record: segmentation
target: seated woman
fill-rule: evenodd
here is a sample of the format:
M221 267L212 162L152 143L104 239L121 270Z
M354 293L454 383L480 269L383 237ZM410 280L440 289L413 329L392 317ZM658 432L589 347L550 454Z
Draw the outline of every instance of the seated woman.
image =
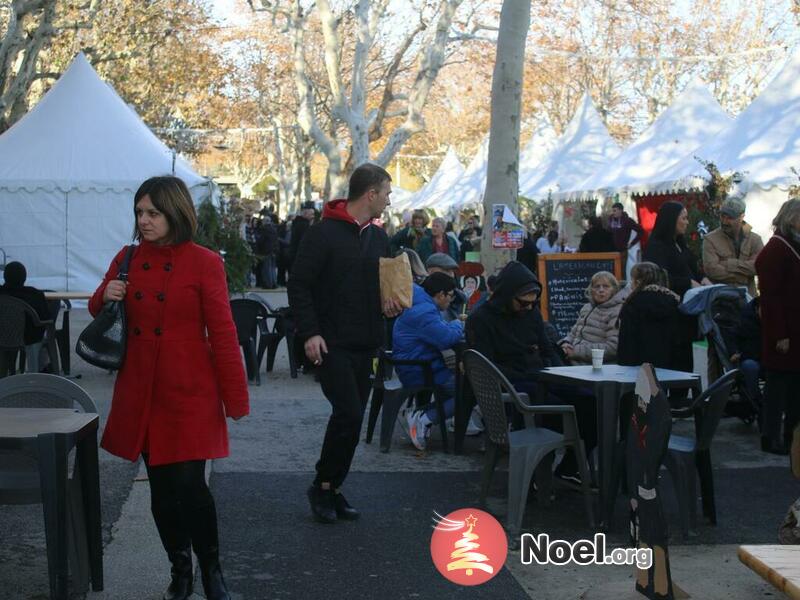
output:
M662 368L675 368L676 356L676 349L680 347L681 338L677 330L681 315L678 311L680 300L678 295L666 287L666 275L659 265L648 262L635 264L631 272L631 292L623 304L619 316L618 353L618 364L638 366L646 362Z
M612 273L605 271L599 271L592 278L586 294L590 301L581 308L578 319L568 335L558 343L571 364L590 364L592 349L604 349L604 363L616 363L619 330L618 323L621 308L630 291L628 288L620 289L619 283Z
M754 298L742 308L740 322L735 328L732 336L726 337L723 330L723 336L729 344L730 358L733 363L737 365L743 378L748 395L752 401L760 405L762 400L759 384L759 379L765 376L761 367L761 326L759 297Z
M413 307L404 311L395 321L392 340L393 358L401 360L423 360L430 363L437 392L445 397L444 410L446 418L453 416L454 410L455 382L454 373L447 368L441 352L454 346L463 340L463 326L460 320L446 322L439 312L447 309L454 295L456 285L454 278L444 273L433 273L420 285L413 285ZM435 406L426 410L408 411L407 416L408 432L414 447L424 450L433 424L438 424L439 418ZM423 385L422 367L397 365L396 373L405 387L416 387Z

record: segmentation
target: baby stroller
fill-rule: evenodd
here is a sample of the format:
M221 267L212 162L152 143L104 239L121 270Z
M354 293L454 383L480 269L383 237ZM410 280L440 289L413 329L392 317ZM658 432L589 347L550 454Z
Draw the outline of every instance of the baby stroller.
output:
M724 374L738 367L730 360L733 353L730 348L740 322L742 310L749 300L749 296L745 288L736 286L719 284L696 289L689 293L680 307L681 313L697 315L699 332L706 337L711 351L716 357ZM726 408L726 413L739 418L748 424L755 422L760 413L760 404L748 394L740 378L731 394L731 399Z

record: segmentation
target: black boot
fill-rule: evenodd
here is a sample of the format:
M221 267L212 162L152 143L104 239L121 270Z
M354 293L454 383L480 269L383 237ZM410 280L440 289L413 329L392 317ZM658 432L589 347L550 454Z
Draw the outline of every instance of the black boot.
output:
M334 492L330 489L323 489L312 484L307 492L312 513L316 521L321 523L330 524L337 522L337 512L335 503Z
M152 508L153 517L163 545L171 565L171 581L163 596L163 600L187 600L192 594L194 577L191 550L191 542L188 530L180 515L176 505L165 503Z
M187 548L168 553L169 559L172 565L171 572L171 581L163 596L163 600L187 600L193 594L193 580L194 576L192 563L191 548Z
M219 549L217 519L215 506L212 499L210 504L195 509L192 527L192 545L197 556L200 568L202 584L207 600L232 600L223 577L219 560Z

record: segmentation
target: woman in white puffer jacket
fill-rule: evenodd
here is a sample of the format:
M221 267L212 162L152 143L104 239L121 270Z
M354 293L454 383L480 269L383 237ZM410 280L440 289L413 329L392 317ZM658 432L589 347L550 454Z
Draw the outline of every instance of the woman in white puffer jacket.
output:
M588 303L581 308L577 321L567 336L558 343L571 364L591 364L591 349L604 349L604 363L616 363L619 330L618 317L625 299L630 291L627 287L620 289L619 283L612 273L602 270L594 275L587 290Z

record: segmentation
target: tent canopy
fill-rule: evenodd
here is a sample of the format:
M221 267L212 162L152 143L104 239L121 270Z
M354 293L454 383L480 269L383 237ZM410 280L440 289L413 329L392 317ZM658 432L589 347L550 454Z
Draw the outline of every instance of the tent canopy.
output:
M152 133L133 110L97 74L82 53L77 55L68 69L33 109L0 137L0 187L11 189L15 187L69 190L74 189L136 189L147 177L173 173L173 167L173 152ZM175 161L174 173L185 181L190 188L206 182L178 157Z
M432 207L440 214L451 212L464 208L478 205L482 202L483 194L485 190L488 164L489 133L487 133L484 137L478 149L461 177L452 188L440 196Z
M549 194L567 192L576 188L579 184L620 153L620 148L610 136L602 120L594 107L588 92L569 124L557 142L554 148L541 162L537 167L520 177L520 195L535 200L545 199Z
M757 186L766 189L776 186L784 190L798 181L791 168L800 166L800 49L787 60L781 70L764 90L737 118L731 125L685 157L662 175L659 189L665 191L700 189L705 186L708 175L695 157L714 163L723 175L738 172L745 176L745 187Z
M131 240L134 223L132 199L135 191L148 177L173 173L183 178L196 200L211 193L211 183L198 175L180 158L174 155L147 127L138 116L96 73L80 53L56 83L30 112L0 136L0 244L10 260L17 260L26 265L31 285L47 289L87 291L95 289L116 252Z
M603 167L578 186L578 191L588 194L612 195L622 190L634 193L647 193L651 191L651 186L662 179L663 173L697 148L730 125L734 121L722 108L707 88L699 79L694 79L674 101L642 134L615 159Z
M540 164L555 147L558 137L550 121L546 117L542 117L535 126L532 136L520 153L519 168L519 180L530 177L535 177L536 171Z
M432 206L444 196L463 177L464 169L454 150L450 147L434 175L424 187L414 194L403 204L398 204L398 210L427 208Z

